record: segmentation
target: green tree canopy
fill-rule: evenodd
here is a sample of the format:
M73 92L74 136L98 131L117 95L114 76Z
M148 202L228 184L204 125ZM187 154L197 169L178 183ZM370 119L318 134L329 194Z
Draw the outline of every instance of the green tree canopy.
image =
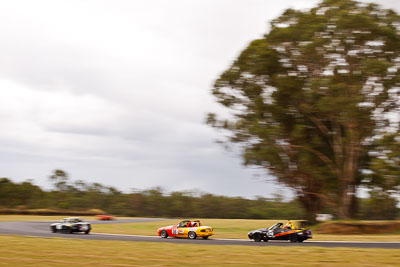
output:
M400 136L397 134L387 134L375 142L373 147L369 153L371 158L368 171L364 178L363 182L373 190L377 188L381 189L385 193L389 195L398 194L400 193Z
M264 167L281 182L294 189L312 219L323 205L329 205L335 209L340 218L352 217L352 201L370 157L369 152L374 141L389 130L398 135L398 129L388 114L399 111L400 77L400 17L393 11L384 9L374 4L364 4L347 0L325 0L316 7L308 11L287 10L278 18L271 22L271 31L261 39L253 41L215 83L212 93L220 103L232 112L227 118L221 118L214 114L209 114L207 122L214 127L226 130L229 142L242 144L244 164Z

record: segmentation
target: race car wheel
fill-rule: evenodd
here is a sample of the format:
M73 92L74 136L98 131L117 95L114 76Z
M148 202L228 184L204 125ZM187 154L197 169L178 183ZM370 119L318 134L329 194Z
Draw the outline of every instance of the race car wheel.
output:
M73 232L72 228L70 228L66 231L70 234L73 234Z
M88 234L89 234L90 230L91 229L88 230L83 233Z
M168 236L167 232L164 230L162 232L161 230L160 236L163 238L167 238Z
M303 239L298 239L297 243L298 242L303 242L305 240Z
M292 235L290 238L290 242L294 243L298 241L298 236L296 235Z
M57 231L55 227L51 227L51 231L52 233L56 233L56 231Z
M208 239L209 236L204 236L201 238L205 239Z
M260 234L256 234L254 237L254 241L256 242L260 242L262 239L261 235Z
M192 231L188 233L189 240L190 239L196 239L197 236L195 232Z

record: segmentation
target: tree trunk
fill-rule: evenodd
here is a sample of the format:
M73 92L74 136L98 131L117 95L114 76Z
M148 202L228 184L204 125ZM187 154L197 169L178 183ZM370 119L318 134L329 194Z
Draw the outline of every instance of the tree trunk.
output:
M342 191L341 194L339 201L340 201L339 205L338 206L338 218L341 219L349 219L353 217L353 215L351 212L353 209L353 201L354 189L353 191L349 185L347 189Z
M321 209L322 200L316 195L314 194L307 194L306 192L306 194L299 196L299 200L302 204L305 209L306 213L306 218L308 222L308 223L313 224L316 222L316 215Z
M357 197L355 193L356 193L355 191L352 197L350 210L350 214L353 219L356 218L358 218L359 206L359 202Z
M355 197L356 183L356 176L358 169L361 146L358 133L355 129L353 125L349 125L348 129L350 141L347 145L347 149L345 149L345 159L342 167L342 171L338 178L339 180L339 190L340 188L338 203L338 215L339 219L347 219L354 218L355 214L352 213L353 208L353 198Z

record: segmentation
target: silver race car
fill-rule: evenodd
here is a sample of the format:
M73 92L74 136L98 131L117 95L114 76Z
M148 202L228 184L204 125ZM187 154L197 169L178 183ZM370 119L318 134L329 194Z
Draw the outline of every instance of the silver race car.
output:
M84 222L81 218L75 217L67 217L69 218L64 218L64 219L57 223L51 223L50 228L53 233L60 232L69 233L71 234L75 232L82 232L88 235L91 229L91 224L88 222Z

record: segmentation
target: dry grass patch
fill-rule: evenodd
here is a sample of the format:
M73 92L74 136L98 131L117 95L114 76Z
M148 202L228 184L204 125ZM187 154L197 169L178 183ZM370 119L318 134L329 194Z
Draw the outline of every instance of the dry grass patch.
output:
M56 222L66 217L79 217L85 220L97 220L95 216L80 216L60 215L53 215L49 216L35 215L0 215L0 222L3 221L52 221ZM123 219L138 219L141 217L116 217L116 220Z
M256 220L234 219L201 219L202 224L213 227L215 238L227 238L246 239L249 231L256 229L269 227L277 222L284 222L286 221L270 220ZM95 232L107 233L141 235L157 235L157 230L159 227L176 224L181 220L177 219L176 221L159 221L155 222L133 223L110 224L94 225L93 230Z
M82 218L86 220L93 220L94 218L95 217L87 216L64 216L60 215L52 216L29 215L0 215L0 222L3 221L52 221L56 222L61 220L62 218L67 217L78 217Z
M277 222L285 222L285 220L257 220L235 219L205 219L201 220L203 224L213 227L215 233L214 238L247 239L247 233L251 230L268 227ZM176 220L151 222L131 223L105 224L93 225L93 232L106 233L140 235L145 235L156 236L158 227L175 224L180 221L177 218ZM355 234L349 235L323 234L319 233L318 230L313 229L313 240L318 241L365 241L388 242L400 242L400 234L399 232L388 234L371 234L365 235ZM63 216L46 216L24 215L0 215L0 221L59 221ZM93 220L95 217L82 217L87 220ZM134 219L129 217L119 217L116 219ZM377 222L372 222L366 221L367 224L375 223Z
M233 219L205 219L201 220L203 224L214 228L214 238L248 239L247 233L251 230L268 227L279 221L277 220L255 220ZM175 221L161 221L155 222L133 223L112 224L94 225L92 232L121 234L142 235L148 235L153 236L157 235L157 229L162 226L171 225L177 223L179 219ZM381 234L359 235L344 235L324 234L320 234L313 231L313 240L318 241L359 241L394 242L400 242L400 235L396 234Z
M390 234L384 234L356 235L343 235L323 234L313 233L313 241L354 241L361 242L359 241L368 242L400 242L400 235Z
M354 267L375 266L397 266L400 261L400 255L399 250L377 249L322 248L304 247L260 247L204 245L138 242L114 241L100 241L54 238L42 238L7 236L0 236L0 266L78 266L177 266L185 264L192 266L316 266L350 266Z
M323 223L317 226L315 230L316 233L329 234L355 235L356 234L378 234L391 233L395 232L400 231L400 221L364 221L342 222L329 222Z

